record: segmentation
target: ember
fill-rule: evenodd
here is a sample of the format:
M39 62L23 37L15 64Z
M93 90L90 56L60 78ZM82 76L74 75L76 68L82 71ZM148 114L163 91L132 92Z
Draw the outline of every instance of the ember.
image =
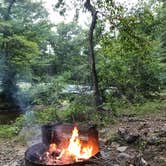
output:
M63 125L59 124L57 125L52 125L47 128L47 127L42 130L43 134L44 135L42 136L47 138L43 138L43 143L35 145L28 149L25 155L26 166L32 166L32 165L36 166L35 162L36 163L42 165L67 165L75 163L87 161L88 159L97 154L99 150L98 145L98 135L97 131L93 128L89 128L85 133L85 131L81 133L76 126L71 127L71 125ZM48 131L44 130L48 129Z

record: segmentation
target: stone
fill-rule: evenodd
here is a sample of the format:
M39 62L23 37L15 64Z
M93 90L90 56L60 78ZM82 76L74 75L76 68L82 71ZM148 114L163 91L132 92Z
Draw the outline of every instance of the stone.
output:
M17 162L13 162L12 165L13 166L18 166L18 163Z
M105 159L106 157L107 159L107 157L104 151L102 149L100 152L101 157Z
M131 158L132 157L128 154L123 152L121 153L116 157L120 160L126 159L124 160L126 160Z
M143 159L145 158L141 158L141 164L144 166L148 166L149 165L146 160Z
M141 124L138 128L138 130L143 130L141 129L149 128L149 124L145 122L146 123L141 123Z
M122 152L127 151L125 150L129 147L125 146L121 146L117 148L117 151Z
M127 140L127 143L133 143L138 140L139 136L139 134L135 133L131 133L123 139L125 139L126 142Z
M166 157L160 156L159 159L161 162L165 162L166 164Z
M149 166L148 162L143 158L142 154L138 154L135 158L134 161L135 159L135 165L138 166Z
M156 145L154 144L158 143L159 139L157 136L152 136L147 139L147 143L150 145Z
M128 131L127 129L123 128L119 128L118 131L119 136L123 139L128 143L134 143L137 139L138 141L138 139L140 136L137 132L133 133Z
M111 145L111 147L116 148L120 147L120 144L116 142L112 142Z
M121 136L123 136L127 134L127 130L124 128L120 127L118 130L118 134Z

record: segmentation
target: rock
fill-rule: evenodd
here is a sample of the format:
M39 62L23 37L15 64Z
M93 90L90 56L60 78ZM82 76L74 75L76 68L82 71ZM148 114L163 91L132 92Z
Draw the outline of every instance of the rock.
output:
M147 136L150 131L150 129L148 128L144 128L146 129L143 129L142 134L146 136Z
M158 136L161 137L166 137L166 129L162 129L159 133Z
M111 144L111 148L112 147L117 149L120 145L120 144L116 142L112 142Z
M138 154L135 158L134 161L135 159L135 166L149 166L148 162L143 158L142 154Z
M101 157L105 159L107 158L107 157L104 151L102 149L100 152Z
M146 163L148 162L143 159L145 158L141 158L141 164L144 166L148 166L150 164Z
M126 160L131 158L132 157L128 154L123 152L121 153L116 157L120 160Z
M138 128L138 130L141 130L145 128L149 128L149 124L145 122L146 123L142 123Z
M126 166L130 164L134 157L133 155L122 152L123 153L118 154L117 156L117 160L120 165L121 166Z
M129 117L128 120L128 122L146 122L146 120L144 119L140 119L136 117Z
M127 130L125 128L121 128L121 126L118 130L118 134L122 136L123 136L127 134Z
M16 161L12 163L12 166L18 166L18 163Z
M160 156L159 159L161 162L165 162L166 164L166 157Z
M133 133L129 132L127 129L123 128L119 128L118 131L119 136L123 139L128 143L134 143L137 139L138 141L138 139L140 136L137 132Z
M122 147L118 147L117 150L117 151L122 152L127 151L125 150L129 147L125 146L120 146Z
M138 141L139 135L140 134L134 133L129 133L129 136L128 134L125 138L124 136L125 141L127 141L127 143L134 143L137 139Z
M154 136L152 136L147 139L147 143L150 145L154 145L159 142L159 138L158 137L153 135Z

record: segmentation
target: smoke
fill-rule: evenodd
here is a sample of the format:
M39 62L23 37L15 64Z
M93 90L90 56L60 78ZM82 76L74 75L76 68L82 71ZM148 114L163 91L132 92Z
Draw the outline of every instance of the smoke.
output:
M19 74L18 72L13 65L9 64L4 56L0 56L0 93L4 92L7 98L7 102L12 103L13 101L14 105L15 105L19 107L21 112L25 112L30 109L29 99L30 97L26 83L26 81L20 81L22 78L22 80L25 79L21 76L20 72ZM25 73L22 75L26 75Z
M30 127L28 126L23 127L20 132L19 135L19 137L23 139L28 147L32 147L31 146L42 142L41 130L41 126L36 124L34 124L34 125Z
M4 58L1 54L0 56L0 93L2 90L2 79L4 74L3 70L4 72L4 65L5 67L4 62Z
M28 112L26 111L31 110L31 106L32 107L30 103L30 95L29 88L31 84L32 83L21 82L17 82L16 86L18 87L16 94L14 94L15 101L20 108L23 113Z

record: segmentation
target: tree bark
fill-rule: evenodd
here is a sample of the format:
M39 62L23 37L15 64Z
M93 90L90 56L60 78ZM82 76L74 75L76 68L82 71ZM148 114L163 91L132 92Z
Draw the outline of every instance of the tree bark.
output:
M94 93L95 101L95 105L98 111L102 103L102 101L99 89L98 82L96 67L95 59L94 46L93 36L96 25L97 19L97 15L98 11L96 11L96 10L91 4L90 0L86 0L85 4L84 5L86 9L90 12L91 12L92 18L92 19L89 31L89 40L90 62L92 78L92 81Z

